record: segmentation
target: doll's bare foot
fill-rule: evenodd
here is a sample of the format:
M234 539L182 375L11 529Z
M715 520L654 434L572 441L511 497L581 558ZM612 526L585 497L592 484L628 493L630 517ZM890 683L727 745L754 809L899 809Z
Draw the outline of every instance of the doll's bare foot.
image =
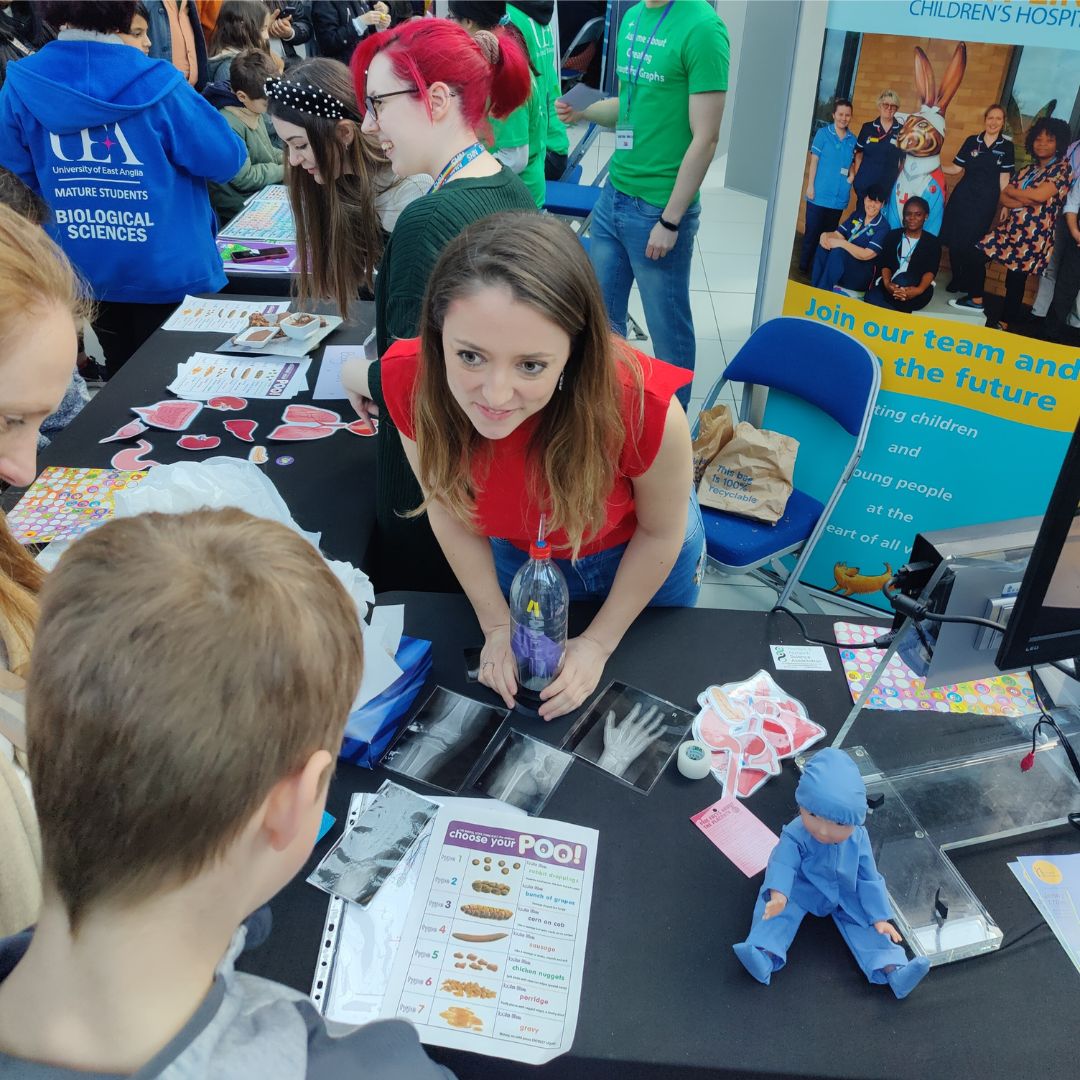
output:
M905 998L925 976L929 969L929 961L924 957L917 957L906 964L899 966L891 965L883 969L886 975L887 980L895 995L899 999Z
M775 966L774 962L777 958L772 954L747 942L734 944L733 949L736 955L747 970L755 979L765 985L769 985Z

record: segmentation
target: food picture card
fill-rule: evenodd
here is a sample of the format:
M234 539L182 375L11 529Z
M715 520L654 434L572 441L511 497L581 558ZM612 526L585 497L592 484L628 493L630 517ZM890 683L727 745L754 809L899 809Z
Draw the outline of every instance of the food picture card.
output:
M460 791L509 711L497 709L439 687L432 693L397 737L382 762L387 769L450 793Z
M681 742L687 738L694 714L657 697L622 683L611 682L588 711L574 726L564 742L563 747L644 794L649 792Z
M540 813L555 790L573 761L573 755L516 730L508 730L487 755L482 770L471 786L470 793L478 793L511 804L531 815Z
M162 329L175 331L237 333L249 327L250 316L254 314L264 315L269 321L276 321L277 316L288 312L291 303L287 300L271 301L252 301L209 299L187 295L176 310L163 325Z
M571 1049L577 1022L598 840L597 831L550 819L524 819L506 811L485 811L482 806L468 815L455 805L442 808L436 818L380 1015L412 1021L424 1043L461 1049L530 1064L541 1064Z
M106 469L49 467L42 472L7 516L7 523L17 541L24 544L39 544L57 540L70 540L113 515L115 492L138 485L146 476L146 471L130 472Z
M181 398L200 400L221 396L231 396L247 399L289 399L307 389L306 373L310 364L310 358L293 359L274 356L243 357L198 352L177 366L177 376L166 389Z

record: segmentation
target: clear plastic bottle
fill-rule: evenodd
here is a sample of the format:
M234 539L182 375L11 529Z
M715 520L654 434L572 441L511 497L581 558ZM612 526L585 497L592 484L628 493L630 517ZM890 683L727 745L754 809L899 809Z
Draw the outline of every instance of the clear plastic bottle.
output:
M567 637L568 591L564 575L551 557L551 548L545 540L539 540L530 545L530 559L519 568L511 585L509 601L511 624L511 646L516 660L519 706L534 713L540 706L539 694L560 672L564 657Z

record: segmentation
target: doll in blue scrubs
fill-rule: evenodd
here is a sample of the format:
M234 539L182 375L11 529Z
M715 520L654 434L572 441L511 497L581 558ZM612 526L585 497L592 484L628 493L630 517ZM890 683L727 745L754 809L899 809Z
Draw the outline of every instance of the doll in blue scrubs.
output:
M812 756L798 785L796 795L800 816L784 827L778 845L773 849L754 911L752 928L746 941L733 946L736 955L754 978L768 986L773 972L785 966L787 951L805 915L831 916L863 972L872 984L889 984L897 998L905 998L929 970L929 962L922 956L909 961L891 921L892 910L883 878L877 870L864 822L867 808L865 785L854 762L841 749L827 748Z

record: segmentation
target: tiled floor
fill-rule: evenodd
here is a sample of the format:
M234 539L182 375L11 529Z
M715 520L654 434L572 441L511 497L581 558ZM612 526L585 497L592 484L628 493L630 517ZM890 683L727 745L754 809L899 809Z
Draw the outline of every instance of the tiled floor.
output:
M692 423L707 394L750 333L766 209L764 200L724 188L724 157L713 163L701 191L702 214L691 277L691 302L698 345L690 411ZM777 593L752 577L720 577L712 575L705 581L698 607L768 611L776 601ZM614 134L602 132L582 160L584 184L591 182L614 148ZM647 330L637 287L631 293L630 311L641 326ZM739 387L725 388L724 401L736 408ZM649 341L634 343L647 353ZM572 147L582 132L571 132Z

